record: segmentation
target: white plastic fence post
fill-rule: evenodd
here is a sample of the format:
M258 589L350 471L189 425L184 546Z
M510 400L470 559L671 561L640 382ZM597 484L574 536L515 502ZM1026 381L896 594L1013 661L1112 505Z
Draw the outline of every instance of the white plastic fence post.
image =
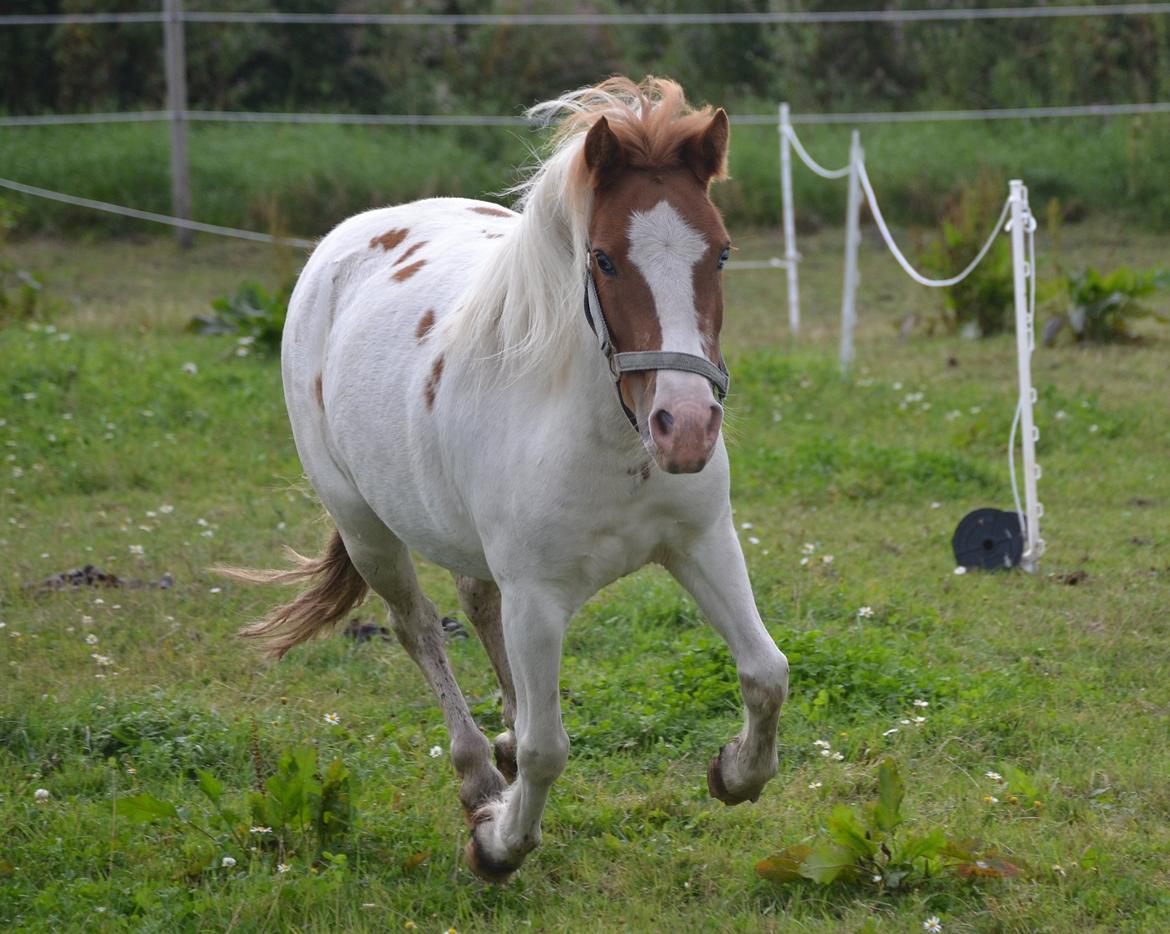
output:
M789 136L790 112L788 103L781 103L779 110L780 157L783 230L784 236L790 330L793 335L798 334L800 322L798 271L799 254L796 247L791 164L791 146Z
M191 197L188 160L186 120L187 95L184 37L184 26L182 18L182 0L164 0L164 45L166 69L166 82L171 129L170 167L172 194L172 215L189 221L191 212ZM178 228L177 234L180 247L191 247L193 240L192 230Z
M855 302L859 276L858 269L858 249L861 237L860 230L861 191L859 174L864 156L860 143L859 131L853 130L851 138L845 242L845 260L840 351L840 368L843 373L848 371L854 359L854 331L856 323L856 307Z
M1020 180L1011 180L1010 185L1010 223L1018 361L1020 423L1022 438L1025 498L1025 544L1020 567L1029 572L1035 571L1038 559L1043 550L1039 521L1043 511L1036 492L1039 470L1036 460L1035 445L1039 438L1039 430L1034 426L1033 407L1036 397L1031 378L1031 358L1035 343L1033 315L1029 295L1029 278L1034 274L1026 254L1026 237L1034 220L1029 209L1027 189Z

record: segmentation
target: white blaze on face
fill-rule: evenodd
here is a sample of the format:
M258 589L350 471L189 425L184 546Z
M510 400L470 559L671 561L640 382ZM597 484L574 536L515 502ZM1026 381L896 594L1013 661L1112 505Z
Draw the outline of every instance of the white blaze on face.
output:
M695 264L705 255L708 245L700 233L688 224L668 202L663 200L650 210L631 214L629 231L629 257L644 278L653 297L662 335L661 351L672 351L704 356L694 295L693 277ZM658 396L692 393L704 386L711 390L706 378L691 373L664 370L657 373Z

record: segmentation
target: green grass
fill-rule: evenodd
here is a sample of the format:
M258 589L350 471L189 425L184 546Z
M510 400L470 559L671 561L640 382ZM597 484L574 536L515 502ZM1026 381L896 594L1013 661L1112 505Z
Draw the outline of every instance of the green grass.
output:
M518 128L416 129L338 127L193 125L189 133L194 216L202 221L308 236L319 236L341 219L366 207L437 194L481 196L503 191L518 179L512 167L525 162L538 137ZM869 170L885 211L893 220L936 226L939 204L956 193L959 179L974 179L979 172L1026 179L1038 209L1054 198L1075 215L1122 215L1144 229L1170 229L1170 196L1163 185L1162 154L1170 143L1170 116L1135 119L867 126L862 133ZM147 210L170 213L169 131L165 125L14 128L0 135L0 177ZM735 127L730 160L733 180L716 188L718 199L731 224L779 223L778 153L775 127ZM5 192L0 201L16 205L24 228L73 233L80 230L126 231L128 221ZM797 164L794 170L795 197L802 225L838 224L844 212L845 184L820 180ZM801 136L822 164L837 166L847 162L848 128L799 127Z
M1005 449L1013 399L1014 337L977 342L896 334L905 313L932 314L934 298L911 286L869 239L863 252L858 370L842 380L833 362L841 232L805 238L803 336L786 335L780 276L769 272L728 274L727 350L734 382L729 426L735 507L761 612L792 663L792 695L781 719L780 772L756 805L728 809L706 796L705 762L740 724L734 674L723 646L665 574L649 569L608 588L573 623L565 653L563 709L574 752L546 812L545 841L507 888L480 886L458 858L464 834L450 761L427 752L447 742L440 715L413 663L392 643L314 642L269 667L232 636L278 594L215 579L205 569L215 562L273 566L284 543L312 550L326 532L295 457L271 360L235 356L233 340L184 334L186 320L244 277L276 284L293 259L261 248L211 242L180 256L167 240L101 242L32 240L6 246L5 260L46 271L50 304L40 322L0 329L0 832L0 926L24 930L398 930L411 920L422 930L684 930L917 931L931 914L949 931L1164 931L1170 923L1167 864L1170 853L1170 663L1170 483L1162 467L1170 434L1164 415L1165 332L1135 346L1041 349L1035 360L1048 552L1038 574L954 575L948 539L958 518L976 506L1009 504ZM943 877L905 895L865 888L775 887L753 874L754 861L819 833L833 803L859 804L875 797L877 764L888 754L900 764L912 825L980 839L1025 869L1022 879L974 885ZM180 804L193 817L205 809L193 771L214 771L235 808L284 750L306 742L344 760L357 778L358 827L341 848L346 867L310 866L306 854L246 849L165 824L133 824L116 815L115 799L145 793ZM1097 225L1065 231L1066 263L1153 265L1165 242ZM25 585L85 562L141 582L174 574L175 587L48 593ZM448 647L460 682L485 727L498 724L498 704L484 651L471 639ZM998 789L983 773L1019 768L1035 787L1026 800L985 802ZM423 586L446 613L458 606L447 574L423 564ZM770 236L738 237L747 258L776 252ZM929 701L923 725L902 725L916 699ZM828 739L844 761L821 758L815 740ZM1074 587L1061 578L1080 569L1089 575Z

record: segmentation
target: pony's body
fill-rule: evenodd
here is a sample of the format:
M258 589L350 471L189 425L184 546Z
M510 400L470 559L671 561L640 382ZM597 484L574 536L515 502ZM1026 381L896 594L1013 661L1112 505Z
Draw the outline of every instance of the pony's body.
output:
M610 370L582 308L588 244L606 243L617 263L597 249L611 326L624 348L717 360L722 307L713 261L726 235L706 197L706 183L720 171L726 145L726 115L687 117L679 94L670 103L689 124L672 151L685 166L649 164L652 175L632 175L634 158L604 120L653 115L654 101L642 97L642 116L628 109L629 85L624 98L600 93L609 110L581 108L589 134L572 135L527 185L520 215L480 201L435 199L364 213L341 224L320 243L305 268L290 303L282 359L287 404L301 462L339 531L326 557L287 577L322 576L318 586L250 630L279 654L345 614L371 587L388 602L397 635L435 690L447 722L462 799L475 828L467 853L474 869L486 878L505 878L539 839L540 817L551 783L564 767L569 745L559 715L559 661L564 629L579 606L604 585L654 560L668 568L691 593L727 640L737 664L749 714L745 729L710 765L711 793L731 804L753 797L776 769L775 725L787 684L787 664L759 621L731 516L727 455L718 429L722 413L704 376L667 369L619 376L624 415ZM497 770L446 662L436 612L417 587L409 549L454 572L463 604L500 678L508 731L496 740ZM702 144L722 132L722 149L706 156ZM628 312L620 300L638 292Z

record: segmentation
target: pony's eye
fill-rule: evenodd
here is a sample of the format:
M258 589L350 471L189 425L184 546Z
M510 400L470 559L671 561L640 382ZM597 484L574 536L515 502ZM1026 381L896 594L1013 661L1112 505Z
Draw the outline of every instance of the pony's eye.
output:
M730 247L725 247L720 255L717 266L718 269L722 270L728 261L730 256Z
M603 251L597 250L595 253L595 258L598 266L603 273L608 276L612 276L616 274L616 270L611 260Z

